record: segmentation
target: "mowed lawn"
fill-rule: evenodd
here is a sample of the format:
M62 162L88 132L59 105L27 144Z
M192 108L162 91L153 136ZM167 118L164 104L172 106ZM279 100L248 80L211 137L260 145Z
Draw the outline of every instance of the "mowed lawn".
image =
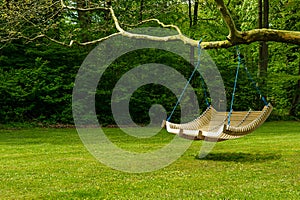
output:
M82 143L75 129L49 129L35 128L10 130L12 129L0 129L0 199L300 199L300 122L267 122L255 132L243 138L234 140L217 143L212 152L204 159L197 159L202 141L195 141L182 157L167 167L153 172L135 174L122 172L112 169L97 161L86 149ZM173 136L164 130L151 139L136 139L125 136L117 127L104 130L114 143L125 149L138 152L148 150L158 149L169 142Z

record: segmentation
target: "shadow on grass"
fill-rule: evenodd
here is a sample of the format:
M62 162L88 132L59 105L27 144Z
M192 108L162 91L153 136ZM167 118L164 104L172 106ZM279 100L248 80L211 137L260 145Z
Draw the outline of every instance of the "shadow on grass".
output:
M226 152L228 153L211 153L207 155L207 156L203 158L199 158L198 155L196 158L200 160L208 160L219 161L238 162L262 162L270 160L277 160L281 158L281 155L277 154L270 154L272 153L264 154L258 154L244 153L238 152L230 153Z

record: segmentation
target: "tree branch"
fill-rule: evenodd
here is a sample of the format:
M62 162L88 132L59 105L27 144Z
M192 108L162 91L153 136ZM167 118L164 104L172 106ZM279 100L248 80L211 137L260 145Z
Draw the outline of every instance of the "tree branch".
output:
M227 48L237 45L242 44L248 44L259 41L271 41L287 43L300 45L300 32L279 30L265 29L254 29L254 30L243 32L241 33L242 37L238 40L233 43L229 40L206 42L202 42L200 46L204 49ZM131 38L140 39L145 39L155 41L159 41L163 42L170 41L182 41L186 44L197 47L199 41L191 39L181 34L169 36L162 37L139 34L136 34L124 31L125 32L118 32L102 38L95 40L87 42L82 43L75 40L71 40L69 44L64 43L49 37L43 34L37 36L33 38L29 38L24 36L19 36L17 39L23 38L29 41L32 41L43 37L55 43L62 44L60 45L71 47L74 43L81 46L85 46L98 43L108 39L115 36L120 35Z
M236 37L240 37L240 34L236 27L235 23L232 18L231 15L228 10L223 0L215 0L217 7L221 14L223 19L227 26L229 31L229 36L228 34L227 39L230 41L235 40Z
M220 11L221 12L228 27L229 27L230 33L227 40L222 41L206 42L202 42L200 46L204 49L221 48L228 48L240 44L248 44L259 41L272 41L289 43L296 44L300 44L300 32L293 31L289 31L266 29L256 29L249 31L241 32L237 30L234 22L223 1L224 0L214 0L218 3ZM166 25L157 19L145 20L142 22L155 21L164 28L175 28L179 35L168 36L162 37L130 33L122 29L115 14L113 9L109 8L116 27L122 36L139 39L146 39L156 41L171 41L180 40L187 44L194 46L198 46L198 41L189 38L183 35L178 27L174 25Z
M228 48L240 44L248 44L259 41L271 41L287 43L300 45L300 32L298 31L275 30L271 29L255 29L247 31L242 32L237 30L234 22L223 0L215 0L218 8L229 30L229 34L226 40L220 41L205 42L205 41L200 44L203 49L224 48ZM111 15L114 22L114 25L117 30L117 32L102 38L95 40L87 42L80 42L72 39L69 43L62 42L55 39L49 37L43 33L32 38L28 38L20 33L17 35L17 39L23 38L29 41L32 41L41 38L46 38L51 41L65 46L71 46L74 44L80 45L82 46L94 44L101 42L117 35L121 35L125 37L133 38L138 39L146 39L148 40L165 42L166 41L181 41L192 46L198 47L198 40L194 40L183 35L180 29L175 25L167 25L163 23L157 19L151 19L145 20L139 23L140 24L154 21L164 28L172 28L176 30L178 34L167 36L161 37L142 34L137 34L126 31L122 28L116 16L112 7L77 8L75 7L65 5L64 1L60 0L62 8L63 9L75 10L80 11L94 11L99 10L108 11ZM1 40L2 43L5 40Z
M244 44L248 44L259 41L270 41L286 43L295 44L300 45L300 32L298 31L275 30L273 30L275 29L253 29L253 30L242 32L241 33L242 38L236 43Z

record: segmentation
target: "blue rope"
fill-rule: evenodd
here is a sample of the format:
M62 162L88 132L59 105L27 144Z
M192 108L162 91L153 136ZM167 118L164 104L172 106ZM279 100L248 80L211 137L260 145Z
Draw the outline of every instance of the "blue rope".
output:
M196 72L198 68L200 65L201 48L200 43L201 45L202 40L203 39L201 39L198 44L198 58L197 63L194 69L185 86L174 107L170 115L167 119L167 121L170 121L171 118L180 102L181 102L183 96L187 88L190 83L192 78ZM206 102L209 107L209 102L208 104L206 89L205 91ZM204 81L201 75L201 79L204 84Z
M233 109L234 99L236 88L237 81L238 77L239 70L241 63L244 68L246 72L248 77L251 81L252 85L253 85L260 96L262 100L267 107L268 103L257 85L250 73L248 69L245 65L245 64L242 60L238 46L236 46L236 49L238 57L238 65L237 69L236 74L234 85L234 89L232 94L232 98L230 107L230 111L228 115L228 125L230 125L230 118L232 114Z
M245 65L244 62L242 64L246 72L248 77L251 81L252 84L255 88L257 92L260 96L262 100L267 107L268 103L265 98L262 94L262 93L254 80L251 75L249 71Z
M232 113L233 109L234 99L236 89L238 77L240 65L241 65L241 58L240 53L237 45L236 49L238 57L238 64L236 72L235 80L234 85L232 96L230 108L230 111L228 115L228 124L229 126L231 122L230 120Z

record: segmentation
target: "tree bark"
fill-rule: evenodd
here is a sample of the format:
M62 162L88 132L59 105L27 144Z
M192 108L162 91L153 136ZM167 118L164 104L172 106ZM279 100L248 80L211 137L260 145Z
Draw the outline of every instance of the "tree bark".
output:
M263 41L259 43L259 56L258 71L258 75L260 87L262 89L264 94L268 93L267 92L266 87L267 83L267 79L268 59L268 46L266 42L264 41ZM258 0L258 13L259 13L258 17L258 21L259 29L265 28L268 29L269 27L269 1L267 0Z
M197 25L198 17L198 12L199 4L199 0L195 0L194 11L193 26L196 26Z
M192 5L191 0L188 1L189 15L189 27L191 28L193 26L192 13Z
M190 29L191 29L197 25L198 19L198 12L199 4L199 0L196 0L195 2L193 16L192 15L192 5L190 0L189 1L189 13L190 25ZM190 48L190 63L194 64L195 60L194 62L195 47L193 46L192 46Z
M85 42L89 41L88 33L87 28L88 28L91 21L89 14L91 13L87 12L79 10L77 11L78 15L78 20L81 30L81 39L84 43ZM77 0L77 7L82 8L86 8L86 1L84 0Z
M144 39L163 42L170 41L181 41L192 46L197 47L199 41L185 36L176 25L167 25L156 19L150 19L144 20L135 26L151 21L155 21L164 28L174 28L179 33L176 35L166 36L162 37L140 34L136 34L125 31L121 26L113 10L112 6L107 6L111 0L106 0L106 6L97 6L89 8L76 7L67 5L65 4L64 0L60 0L62 9L80 12L88 12L101 11L105 13L114 21L116 32L104 37L89 41L83 42L76 40L72 40L67 43L66 42L57 40L42 32L41 34L30 37L20 31L15 34L0 38L0 43L8 43L13 40L21 39L22 38L30 42L41 38L45 38L58 44L70 47L74 44L86 46L98 43L108 39L117 35L121 35L125 37L140 39ZM262 28L263 29L255 29L247 31L241 31L237 30L234 22L229 11L226 6L223 0L214 0L221 15L228 28L229 33L225 40L219 41L203 41L200 46L205 49L227 48L241 44L248 44L261 41L270 41L286 43L300 45L300 31L279 30ZM78 2L82 2L84 0L77 0Z

